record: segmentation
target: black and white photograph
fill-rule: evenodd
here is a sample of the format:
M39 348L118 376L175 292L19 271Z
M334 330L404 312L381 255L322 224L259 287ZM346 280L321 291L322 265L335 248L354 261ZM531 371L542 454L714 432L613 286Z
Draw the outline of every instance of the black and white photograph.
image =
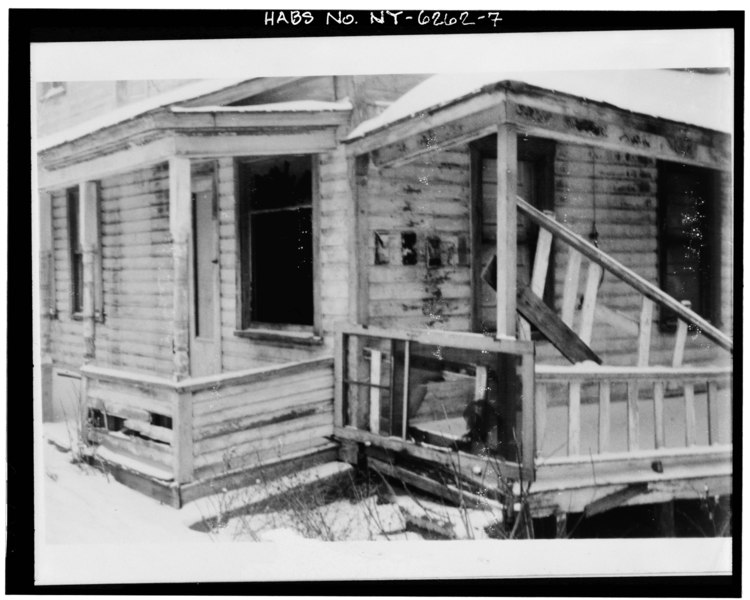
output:
M580 576L732 574L735 296L737 169L735 31L732 27L503 33L503 11L267 11L247 11L270 27L298 27L294 38L208 39L39 43L31 46L36 572L42 584ZM423 24L426 35L365 35L362 20ZM305 25L343 26L348 18L359 21L357 36L305 37ZM432 35L451 22L489 24L482 31ZM82 555L106 566L87 570ZM201 557L217 550L221 563Z

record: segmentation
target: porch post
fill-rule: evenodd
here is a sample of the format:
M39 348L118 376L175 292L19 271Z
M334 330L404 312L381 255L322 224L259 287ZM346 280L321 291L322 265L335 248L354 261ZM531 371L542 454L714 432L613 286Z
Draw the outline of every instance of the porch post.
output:
M517 183L517 133L515 124L504 122L498 126L497 145L497 299L497 336L507 336L516 337L516 238L517 232L516 205Z
M96 255L99 235L98 231L99 225L97 201L98 203L98 185L96 181L87 181L79 184L79 202L80 242L82 250L83 284L83 305L82 310L84 345L84 362L91 362L95 356L95 298L96 294L95 273Z
M169 214L174 276L173 301L173 345L174 377L177 381L190 375L189 354L189 266L188 262L191 219L191 182L190 159L183 157L172 157L169 161Z

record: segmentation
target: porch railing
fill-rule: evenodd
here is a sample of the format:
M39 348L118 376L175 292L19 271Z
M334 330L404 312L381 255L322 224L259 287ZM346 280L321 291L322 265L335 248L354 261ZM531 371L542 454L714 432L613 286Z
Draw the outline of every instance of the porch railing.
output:
M705 390L708 447L719 443L717 416L719 412L719 389L730 385L732 372L731 367L663 367L569 366L536 365L536 428L537 450L541 449L546 432L551 388L568 387L567 418L567 456L591 455L591 448L581 448L582 421L581 416L581 386L598 387L598 401L597 454L604 454L611 450L610 438L613 421L610 408L612 388L616 383L628 385L628 390L646 391L645 396L653 400L654 447L658 450L666 447L666 432L667 412L665 408L665 395L667 391L681 398L683 408L677 412L671 411L671 418L684 418L685 437L684 447L699 446L696 425L696 389ZM626 411L628 452L639 450L640 437L638 395L634 398L629 395Z

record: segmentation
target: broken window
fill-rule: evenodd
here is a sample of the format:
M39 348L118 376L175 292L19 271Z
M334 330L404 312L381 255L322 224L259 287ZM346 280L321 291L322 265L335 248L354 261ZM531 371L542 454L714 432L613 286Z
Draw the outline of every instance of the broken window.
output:
M660 284L663 290L678 300L689 304L690 308L708 320L715 321L718 314L719 298L718 233L718 174L712 170L671 163L661 162L658 168L659 204L659 236ZM663 329L670 330L676 326L676 317L672 311L662 308L660 324Z
M242 327L246 328L256 325L288 325L312 327L314 318L313 275L313 157L308 155L245 159L238 163L242 293Z

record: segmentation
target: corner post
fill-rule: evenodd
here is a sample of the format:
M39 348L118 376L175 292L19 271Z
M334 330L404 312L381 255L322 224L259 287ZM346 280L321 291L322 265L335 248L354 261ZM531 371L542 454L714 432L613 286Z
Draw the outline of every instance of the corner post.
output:
M180 484L191 481L193 477L194 463L193 434L193 410L192 393L178 388L172 392L173 444L173 471L175 483Z
M95 308L96 300L95 269L96 261L95 256L97 249L99 236L98 201L98 184L94 181L87 181L79 184L79 202L80 242L82 251L83 281L83 308L82 312L84 344L84 362L91 362L95 357Z
M173 301L173 355L175 380L180 380L190 375L189 354L189 246L191 223L191 175L189 158L175 156L169 159L169 216L174 276Z
M517 184L517 128L513 123L503 122L498 126L497 143L497 274L497 337L506 336L516 337L516 270L517 208L516 204Z

